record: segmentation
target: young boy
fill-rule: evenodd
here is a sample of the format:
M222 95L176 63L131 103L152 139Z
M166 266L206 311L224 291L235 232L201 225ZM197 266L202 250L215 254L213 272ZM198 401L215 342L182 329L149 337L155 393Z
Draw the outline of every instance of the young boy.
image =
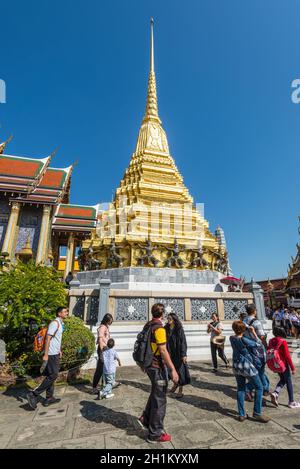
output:
M98 399L106 398L107 399L114 397L111 391L115 382L116 368L116 361L121 367L121 363L115 348L114 350L115 343L113 339L109 339L107 343L107 347L103 352L103 362L104 360L103 368L103 372L105 384L104 388L98 394Z

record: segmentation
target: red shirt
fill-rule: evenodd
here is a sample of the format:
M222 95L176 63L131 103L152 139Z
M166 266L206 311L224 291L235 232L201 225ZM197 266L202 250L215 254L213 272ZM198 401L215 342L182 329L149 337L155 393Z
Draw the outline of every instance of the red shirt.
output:
M293 372L295 369L295 367L292 361L292 360L287 343L285 340L279 337L273 337L269 342L269 347L276 348L280 347L279 348L279 353L281 358L290 368Z

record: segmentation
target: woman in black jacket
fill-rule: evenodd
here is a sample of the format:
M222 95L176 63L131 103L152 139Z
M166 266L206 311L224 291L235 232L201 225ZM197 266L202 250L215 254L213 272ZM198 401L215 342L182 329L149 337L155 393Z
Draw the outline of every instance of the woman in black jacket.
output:
M188 369L186 364L187 362L187 344L185 335L183 327L178 317L175 313L169 313L167 319L167 325L165 326L167 337L167 347L172 361L179 376L179 380L178 384L174 385L170 392L174 394L178 387L178 393L176 396L179 398L183 397L182 390L183 386L190 383L190 377Z

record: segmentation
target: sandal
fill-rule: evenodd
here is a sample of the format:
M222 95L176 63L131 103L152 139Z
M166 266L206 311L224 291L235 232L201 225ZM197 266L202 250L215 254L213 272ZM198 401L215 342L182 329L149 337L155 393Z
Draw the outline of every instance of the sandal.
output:
M178 385L176 385L172 387L169 392L173 394L175 393L178 387Z

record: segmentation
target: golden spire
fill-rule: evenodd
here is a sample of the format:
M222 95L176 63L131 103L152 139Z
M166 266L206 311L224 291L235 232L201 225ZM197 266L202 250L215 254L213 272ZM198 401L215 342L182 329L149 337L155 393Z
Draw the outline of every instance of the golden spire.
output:
M157 101L156 80L154 66L154 33L153 29L154 25L154 21L151 17L150 28L150 67L148 83L148 88L146 108L145 114L143 122L151 120L158 121L160 124L161 122L158 116L158 105Z

